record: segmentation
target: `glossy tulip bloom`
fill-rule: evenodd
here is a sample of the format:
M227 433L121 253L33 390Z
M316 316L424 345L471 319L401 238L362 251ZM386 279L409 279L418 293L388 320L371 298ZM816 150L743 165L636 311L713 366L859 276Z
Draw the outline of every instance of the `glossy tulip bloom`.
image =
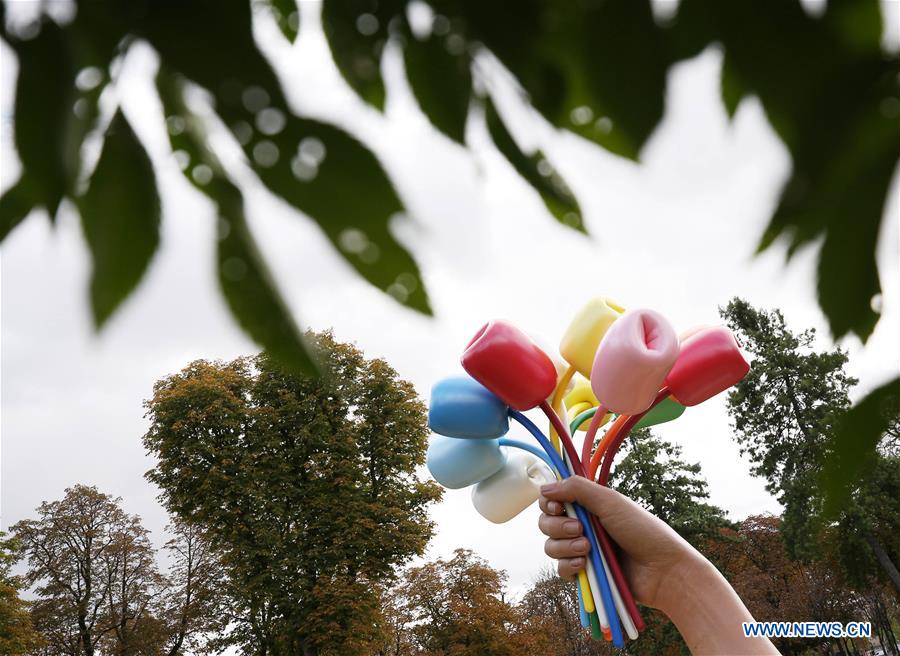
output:
M697 405L737 383L746 375L750 367L731 332L722 325L697 331L683 341L678 359L666 378L666 384L676 400L686 406Z
M660 314L652 310L640 309L627 312L610 327L599 347L593 365L591 379L592 388L599 401L610 410L619 414L634 415L645 411L651 406L668 373L678 358L679 344L677 336L671 324Z
M557 383L556 369L551 359L523 332L511 324L503 321L492 321L481 328L466 348L461 358L462 365L469 374L491 391L510 407L522 411L538 406L554 391Z
M503 523L515 517L538 499L541 485L555 481L555 477L543 462L529 453L517 452L509 454L505 465L498 471L489 477L479 482L472 490L472 502L478 512L489 521L496 523Z
M480 482L502 469L507 459L506 452L500 448L499 439L487 439L472 440L435 436L430 443L427 454L427 466L433 478L444 487L450 489L461 489Z
M564 400L568 413L569 422L581 413L589 409L597 406L599 402L593 392L590 381L578 374L574 379L574 383L571 391L565 395ZM587 430L588 422L583 422L579 428L581 431Z
M596 352L604 336L609 328L623 313L624 309L607 298L598 297L589 301L572 320L561 341L559 351L563 358L580 373L586 377L590 377Z
M475 380L468 376L458 376L441 380L433 386L430 401L428 423L431 430L442 435L455 438L488 439L498 438L506 434L509 429L508 407L493 393Z

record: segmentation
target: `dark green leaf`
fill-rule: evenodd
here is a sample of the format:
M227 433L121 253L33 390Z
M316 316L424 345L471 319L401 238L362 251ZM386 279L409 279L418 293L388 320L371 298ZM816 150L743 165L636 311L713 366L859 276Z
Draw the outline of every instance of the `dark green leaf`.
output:
M241 10L204 12L202 4L149 3L137 29L157 48L167 69L178 72L207 88L215 95L217 112L241 141L249 161L261 181L278 196L310 216L324 231L354 268L376 287L393 295L398 301L421 312L430 313L428 299L415 262L389 231L388 223L405 209L375 156L352 136L334 126L292 115L277 79L253 40L249 17Z
M219 240L217 256L219 281L229 308L241 327L273 357L290 371L301 374L314 373L318 365L313 361L289 309L284 302L247 225L240 191L224 178L216 178L210 184L209 194L218 205L221 224L220 229L224 236Z
M842 508L850 493L865 475L868 465L873 462L877 445L888 427L892 412L896 412L900 398L900 378L896 378L873 391L845 413L833 438L831 451L822 469L821 482L826 492L826 514L833 515Z
M874 254L887 191L900 154L900 125L894 109L900 62L860 47L861 41L873 41L878 30L861 6L840 5L825 22L810 17L797 2L769 2L761 12L758 3L748 0L720 3L709 0L690 0L695 9L702 4L715 37L724 45L729 75L760 98L770 122L792 154L793 170L759 248L763 250L780 237L786 236L790 255L803 245L825 237L819 261L818 296L836 339L852 331L865 341L877 322L878 314L872 307L874 297L880 292Z
M436 35L420 40L410 35L404 50L406 72L410 85L419 105L434 126L448 137L461 144L465 142L465 129L472 86L469 53L453 54L448 51L446 40Z
M519 3L505 2L459 3L469 38L481 41L511 71L528 94L534 107L553 124L568 129L622 156L636 158L641 147L662 117L668 56L664 35L654 22L649 0L603 0L587 3L546 3L530 1Z
M876 259L876 247L888 192L900 153L900 124L880 116L869 116L853 136L853 141L833 155L841 159L831 162L822 184L826 185L817 202L812 200L801 211L817 211L822 219L827 221L827 233L820 253L817 288L819 304L828 319L832 334L838 338L852 331L865 341L873 331L880 315L876 305L881 292ZM784 202L775 214L780 218Z
M668 60L673 63L692 58L700 54L710 43L715 41L715 33L714 26L708 11L704 4L705 0L681 0L676 14L668 20L662 30Z
M280 29L289 42L293 43L295 40L299 31L299 23L300 19L299 8L294 0L269 0L271 8L277 23Z
M462 38L469 42L480 42L510 70L527 92L533 105L550 121L556 123L563 118L567 89L566 73L560 60L560 44L553 42L554 35L564 31L569 16L580 13L575 3L565 6L533 0L496 0L492 2L446 2L438 5L438 10L455 20L449 35Z
M826 25L838 35L844 45L856 52L879 55L881 51L881 45L883 26L881 11L878 0L828 0L823 20Z
M761 243L760 250L766 248L779 236L786 235L791 255L802 245L824 236L818 267L818 299L836 339L852 331L865 342L877 323L879 314L873 307L874 298L880 293L875 252L889 186L900 155L900 122L882 111L884 99L890 98L899 67L875 60L858 64L846 73L840 96L823 99L827 106L802 122L794 116L796 138L786 141L794 160L793 171Z
M91 298L95 324L100 327L140 281L159 243L160 209L153 170L149 158L124 116L119 109L107 131L102 151L88 189L78 202L84 232L92 257Z
M379 289L390 292L399 302L426 314L431 313L427 295L415 262L389 231L389 222L404 211L403 205L374 155L353 137L333 126L308 119L291 118L282 132L273 139L255 138L246 148L251 157L255 157L254 169L266 185L281 197L313 218L356 270ZM274 144L279 153L278 160L268 166L256 156L261 145L267 142Z
M608 130L601 130L593 139L612 151L630 158L636 158L641 148L662 118L665 102L666 76L668 64L662 35L654 20L649 0L603 0L584 13L584 41L580 50L580 66L586 89L593 101L592 106L595 115L608 117L612 122Z
M487 124L491 137L498 149L514 168L540 195L547 208L556 219L565 225L586 234L580 209L576 199L565 182L539 150L530 156L522 152L509 132L490 100L488 100L485 107Z
M21 223L32 210L33 204L26 178L23 176L0 197L0 243L4 240L11 231Z
M384 109L385 89L380 70L381 55L388 36L388 23L392 17L402 12L402 4L393 0L322 0L322 24L336 65L347 83L367 102L380 110Z
M189 157L191 164L185 171L186 178L217 205L220 219L220 236L217 255L219 282L229 307L241 328L287 369L296 373L315 373L316 367L306 343L278 289L247 225L241 192L228 179L218 159L207 145L206 131L197 116L191 113L184 103L181 83L164 70L157 77L157 87L167 116L176 118L177 129L168 131L173 151L181 151ZM197 166L209 167L206 176L194 174Z
M68 177L64 159L65 133L71 115L74 96L74 72L71 54L65 31L50 20L45 20L37 37L29 40L17 41L15 45L20 65L16 89L14 133L16 148L36 203L44 206L52 219L68 187Z
M722 100L729 118L733 118L741 101L748 92L741 83L736 73L730 64L727 55L723 57L720 82Z

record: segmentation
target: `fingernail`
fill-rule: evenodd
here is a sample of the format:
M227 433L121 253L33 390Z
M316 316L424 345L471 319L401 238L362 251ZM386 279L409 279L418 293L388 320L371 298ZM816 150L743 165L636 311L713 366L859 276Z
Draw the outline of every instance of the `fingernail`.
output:
M583 538L574 541L573 546L574 550L578 552L583 552L581 553L587 552L589 548L589 544L587 540Z
M580 522L575 520L571 520L564 523L564 530L568 535L575 536L580 534L581 530L581 526Z
M550 514L555 515L560 515L563 513L563 509L562 505L557 502L552 501L548 503L548 510Z
M579 557L571 560L571 566L577 570L580 570L584 568L586 563L584 558Z
M552 493L556 491L559 487L558 483L552 483L546 484L541 487L541 493L543 494Z

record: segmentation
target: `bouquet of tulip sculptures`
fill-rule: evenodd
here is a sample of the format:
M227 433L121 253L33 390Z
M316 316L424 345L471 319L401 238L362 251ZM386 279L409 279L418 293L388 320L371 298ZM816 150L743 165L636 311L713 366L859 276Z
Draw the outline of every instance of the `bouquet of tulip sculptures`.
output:
M677 336L671 324L656 311L641 309L626 311L605 298L591 300L572 321L558 348L564 362L552 357L523 332L507 322L493 321L482 327L466 347L460 362L469 375L444 379L433 386L428 425L439 435L431 442L427 459L430 472L443 487L456 489L473 486L473 506L486 518L498 524L509 520L537 500L541 483L581 475L606 486L614 456L631 429L666 422L681 416L687 406L697 405L740 381L750 369L733 335L724 327L699 327ZM566 514L579 520L592 547L585 569L579 573L578 592L582 626L622 647L625 635L634 640L645 626L616 556L613 544L597 518L577 504L566 504ZM511 417L535 438L539 446L506 438ZM539 407L549 420L549 438L521 412ZM589 421L580 455L571 437ZM609 423L609 427L593 450L597 430Z

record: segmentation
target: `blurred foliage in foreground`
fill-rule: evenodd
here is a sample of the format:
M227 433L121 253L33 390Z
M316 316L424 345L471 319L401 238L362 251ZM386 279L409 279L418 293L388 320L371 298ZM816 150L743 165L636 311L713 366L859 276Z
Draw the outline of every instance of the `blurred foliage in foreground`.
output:
M583 0L572 2L450 0L417 5L431 10L430 28L413 30L406 0L322 0L321 19L337 67L350 86L377 110L384 107L385 89L380 70L381 53L390 39L402 46L408 81L422 110L438 130L462 146L471 106L482 106L494 144L563 224L584 231L579 205L568 186L539 151L523 149L490 99L499 91L487 77L478 85L472 76L487 62L498 62L516 78L523 101L553 126L567 129L623 157L636 159L664 113L669 68L714 44L724 52L720 90L729 115L745 97L758 96L772 126L792 156L794 166L758 248L785 238L791 255L801 246L819 242L818 299L836 339L853 332L865 341L877 323L880 290L875 253L888 188L900 153L900 60L882 50L882 18L877 0L830 0L821 16L808 15L797 0L681 0L673 17L656 21L649 0ZM296 115L252 34L253 11L250 2L143 0L98 3L77 1L74 19L61 26L45 17L34 25L12 29L2 15L2 37L18 57L14 139L24 172L0 199L0 240L38 207L53 217L66 197L78 209L92 257L91 303L96 324L101 327L141 280L159 243L160 204L152 163L121 110L104 117L98 105L102 91L115 83L116 63L137 39L147 42L159 55L158 87L173 152L189 180L216 204L221 220L217 261L222 291L238 324L273 356L298 372L316 368L247 226L242 193L207 138L212 114L228 128L260 183L315 221L359 275L414 310L430 314L429 300L414 258L392 235L388 224L405 206L375 155L356 139L335 126ZM851 410L854 433L839 443L835 458L850 458L854 439L872 454L879 432L880 405L900 395L900 378ZM297 38L300 14L292 0L259 0L253 7L272 13L287 40ZM198 113L183 97L192 86L207 90L212 107ZM83 144L90 135L104 141L98 162L86 161ZM837 480L854 464L831 462Z

